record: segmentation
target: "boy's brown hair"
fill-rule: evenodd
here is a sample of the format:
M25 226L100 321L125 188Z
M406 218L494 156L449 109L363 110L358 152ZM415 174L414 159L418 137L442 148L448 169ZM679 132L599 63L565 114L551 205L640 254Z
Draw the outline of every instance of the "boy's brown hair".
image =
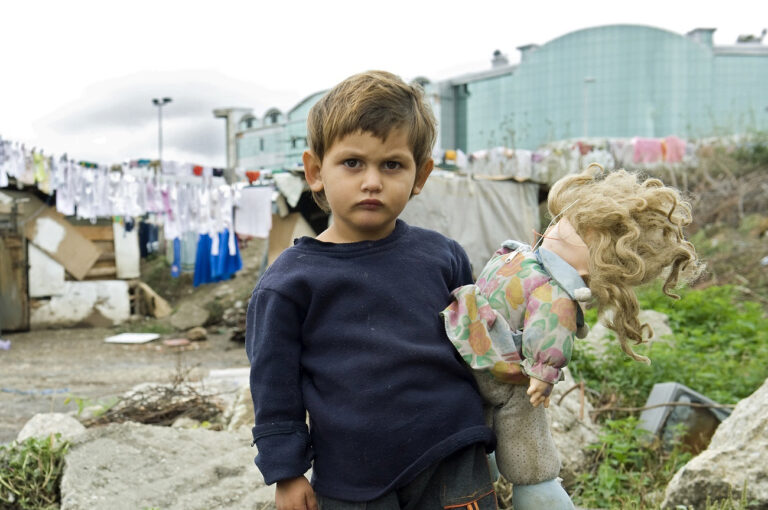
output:
M370 133L384 141L393 129L402 128L408 130L408 143L414 158L418 177L429 161L436 138L436 121L429 104L424 98L421 86L406 84L400 77L385 71L369 71L348 77L324 95L310 110L307 121L308 145L321 162L333 143L348 135L359 131ZM313 198L323 210L330 211L323 191L313 193Z

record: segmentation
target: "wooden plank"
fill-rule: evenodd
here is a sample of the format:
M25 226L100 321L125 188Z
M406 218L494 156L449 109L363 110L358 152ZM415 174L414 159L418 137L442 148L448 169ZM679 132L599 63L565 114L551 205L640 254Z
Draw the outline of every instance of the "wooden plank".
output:
M24 235L31 242L65 267L68 272L78 280L83 279L88 271L99 257L100 251L91 241L82 236L76 228L67 222L63 216L52 208L47 208L37 216L29 219L25 226Z
M114 236L112 225L73 225L76 230L85 238L92 241L114 241Z
M97 262L101 262L108 261L115 265L116 256L114 251L103 251L97 260Z
M102 279L109 276L116 277L116 266L106 266L104 267L93 267L86 273L85 278L88 279Z
M29 299L27 285L27 257L25 240L17 236L0 236L0 329L5 331L12 330L29 330Z

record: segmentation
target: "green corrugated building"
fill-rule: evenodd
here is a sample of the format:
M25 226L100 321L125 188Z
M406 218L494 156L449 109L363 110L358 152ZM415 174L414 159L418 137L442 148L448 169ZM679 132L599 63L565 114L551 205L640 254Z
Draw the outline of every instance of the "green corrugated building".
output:
M677 137L698 138L768 130L768 46L762 44L763 37L742 37L734 45L716 46L712 43L715 29L700 28L683 35L648 26L628 25L609 25L573 31L540 46L533 44L519 47L520 62L511 66L499 51L494 54L491 69L434 82L419 77L440 121L438 147L442 149L459 149L468 152L499 146L532 150L552 141L579 138ZM306 117L309 110L325 91L321 91L306 98L286 113L271 108L260 119L249 113L237 120L235 135L227 137L236 147L237 162L228 161L228 165L249 168L292 168L300 165L302 152L306 146ZM242 115L243 109L231 109L233 115Z

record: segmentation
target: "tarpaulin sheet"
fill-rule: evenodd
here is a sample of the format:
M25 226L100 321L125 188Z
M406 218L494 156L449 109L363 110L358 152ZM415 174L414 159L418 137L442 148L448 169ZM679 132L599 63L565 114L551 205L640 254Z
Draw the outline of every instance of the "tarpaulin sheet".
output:
M513 239L528 243L534 242L534 230L539 231L538 184L530 182L480 180L447 172L435 171L429 178L421 193L411 199L401 216L408 224L435 230L459 242L468 254L476 277L490 257L500 246L504 240Z

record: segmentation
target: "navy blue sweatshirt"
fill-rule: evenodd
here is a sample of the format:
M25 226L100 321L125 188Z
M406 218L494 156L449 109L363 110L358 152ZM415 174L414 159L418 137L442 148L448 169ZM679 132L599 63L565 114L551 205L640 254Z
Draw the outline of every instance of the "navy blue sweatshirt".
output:
M353 501L370 501L411 481L420 471L464 447L481 441L490 450L495 439L483 420L482 402L470 373L447 338L439 314L450 301L451 290L472 282L468 258L459 244L435 232L410 226L398 219L394 232L382 240L342 244L325 243L304 236L275 261L257 284L248 308L246 349L251 365L250 385L255 409L254 441L258 449L256 463L268 484L306 473L312 460L314 490L323 496ZM305 411L309 414L310 427L307 431Z

